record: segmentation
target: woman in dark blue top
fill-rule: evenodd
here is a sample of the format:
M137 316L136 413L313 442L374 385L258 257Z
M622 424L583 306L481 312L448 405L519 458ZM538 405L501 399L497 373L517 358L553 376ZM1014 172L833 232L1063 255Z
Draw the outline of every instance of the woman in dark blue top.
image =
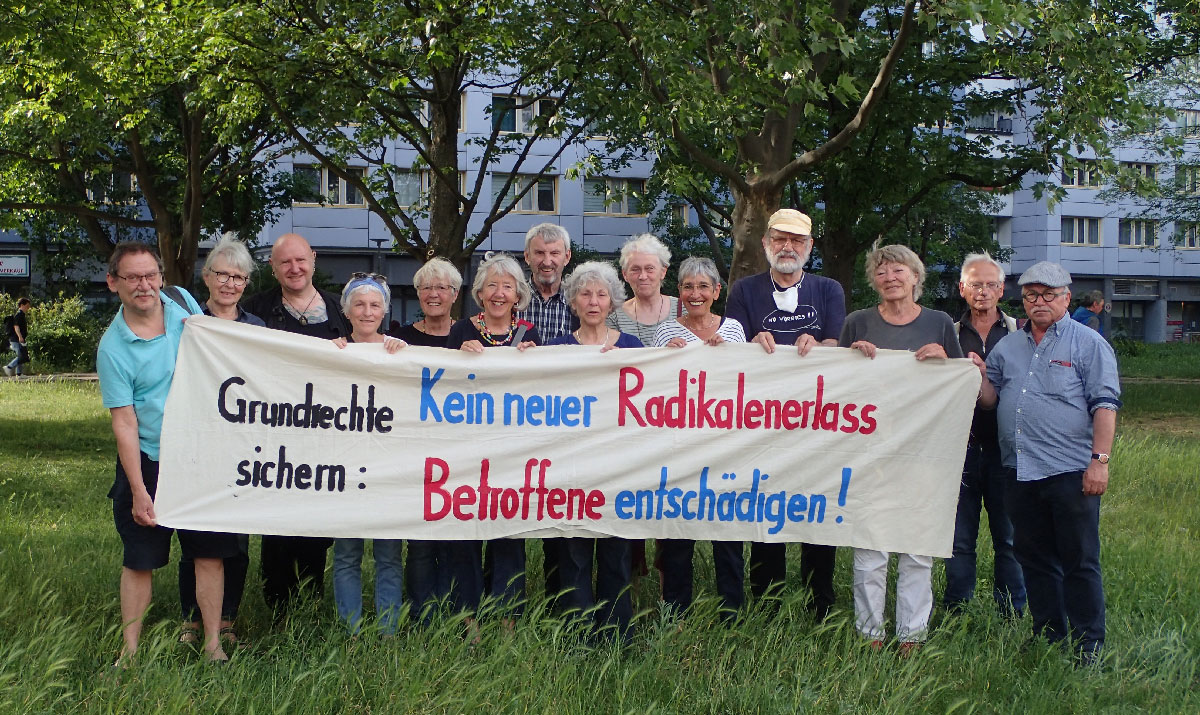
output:
M565 590L558 602L565 612L590 613L598 603L601 607L594 611L596 629L612 628L625 641L631 636L632 600L630 592L631 576L631 541L611 537L598 539L578 538L564 539L559 566L560 580ZM637 337L608 326L606 321L625 298L623 284L610 264L599 262L587 262L578 266L564 282L564 296L569 307L579 317L580 327L551 341L546 345L599 346L601 352L619 348L644 347ZM593 559L596 565L596 586L592 587Z

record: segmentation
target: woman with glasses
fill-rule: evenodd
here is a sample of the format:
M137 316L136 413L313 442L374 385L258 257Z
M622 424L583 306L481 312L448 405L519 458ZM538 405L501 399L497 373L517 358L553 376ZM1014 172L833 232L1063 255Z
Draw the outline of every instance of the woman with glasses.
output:
M541 338L533 324L517 318L517 312L527 307L531 299L531 290L517 261L507 254L496 254L486 259L478 268L472 287L473 299L483 309L477 314L457 321L450 330L446 347L481 354L485 348L512 347L521 350L541 344ZM489 584L484 583L479 541L453 541L453 553L449 554L456 591L453 597L455 605L466 610L476 610L484 590L514 616L520 614L524 597L526 557L524 539L494 539L486 542L490 576Z
M417 291L423 318L400 328L390 334L412 345L445 348L452 324L451 311L457 301L463 277L451 262L441 257L433 257L414 274L413 283ZM451 574L446 550L454 548L455 542L449 541L409 539L405 575L408 592L414 613L420 614L424 622L429 622L438 603L451 597Z
M462 275L451 262L441 257L433 257L413 275L413 282L418 294L419 303L423 317L419 320L401 327L391 334L412 345L435 347L445 347L452 323L451 312L458 298L462 283Z
M718 346L722 343L746 343L744 327L735 319L719 316L712 312L712 306L722 290L720 275L711 259L690 256L682 262L679 271L679 299L685 310L684 316L664 322L657 328L654 344L659 347L681 348L690 344L702 343L707 346ZM687 539L658 539L658 563L662 576L662 600L675 611L682 612L691 606L693 598L693 561L695 541ZM721 601L722 618L731 619L744 604L744 558L742 541L712 541L716 585Z
M914 352L917 360L963 358L951 316L942 312L925 308L917 303L923 289L925 269L919 257L904 245L887 245L871 251L866 258L866 275L880 296L879 306L854 312L847 316L838 345L854 349L873 360L878 349L906 350ZM896 633L902 655L908 655L924 641L933 603L931 583L932 556L912 554L897 554ZM876 650L882 648L886 632L884 621L889 553L857 547L854 551L853 592L857 627Z
M373 273L354 273L341 294L342 310L351 327L351 337L332 340L340 349L351 343L378 344L389 353L394 353L406 345L404 341L382 334L379 329L391 303L391 294L384 277ZM364 550L364 540L360 538L339 538L334 540L333 579L335 602L338 616L349 624L352 633L358 631L362 618L362 593L361 566ZM381 629L385 635L395 634L402 603L402 539L373 539L373 548L375 564L375 603Z
M264 320L240 307L240 301L255 263L244 243L225 236L208 254L201 273L210 296L201 306L203 314L265 328ZM242 598L249 561L249 537L245 534L237 534L238 554L224 559L225 575L220 627L220 636L225 648L240 644L234 626ZM200 621L195 592L195 572L193 560L185 556L180 559L178 580L183 622L179 639L181 643L196 644L200 641Z

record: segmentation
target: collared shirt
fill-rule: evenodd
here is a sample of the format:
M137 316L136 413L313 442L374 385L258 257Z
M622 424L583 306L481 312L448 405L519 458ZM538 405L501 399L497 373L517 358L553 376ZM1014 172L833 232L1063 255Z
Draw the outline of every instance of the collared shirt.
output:
M164 333L148 340L134 335L125 321L123 307L119 310L99 343L97 354L97 367L104 408L133 406L137 420L140 449L156 462L159 457L159 440L165 403L172 382L178 348L188 312L199 313L202 309L188 292L179 289L189 309L184 308L160 290L160 296L164 309Z
M518 318L528 321L536 327L543 340L548 341L570 332L579 326L578 320L571 311L565 300L561 284L559 290L544 300L537 290L533 287L530 303L526 309L518 312Z
M260 327L266 327L265 323L260 317L248 312L240 305L237 306L237 315L235 322L247 324ZM201 305L203 314L209 316L213 315L207 303Z
M1007 319L1002 311L997 310L997 319L988 332L986 339L981 337L971 321L971 313L968 309L957 322L959 342L964 355L974 352L985 360L1000 340L1009 334ZM970 434L971 443L982 445L993 452L997 449L997 429L996 410L976 406Z
M999 394L997 413L1000 446L1004 465L1016 469L1018 481L1031 481L1069 472L1085 470L1089 464L1092 447L1094 410L1102 408L1116 410L1121 406L1117 362L1111 346L1096 332L1072 320L1069 314L1049 327L1039 344L1033 340L1032 323L1000 340L987 360L987 376Z

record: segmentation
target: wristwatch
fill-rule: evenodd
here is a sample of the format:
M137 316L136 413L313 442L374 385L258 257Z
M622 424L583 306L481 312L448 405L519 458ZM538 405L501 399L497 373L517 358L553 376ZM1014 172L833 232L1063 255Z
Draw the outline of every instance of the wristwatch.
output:
M1110 455L1107 453L1092 453L1091 458L1092 460L1096 460L1102 464L1108 464L1110 460Z

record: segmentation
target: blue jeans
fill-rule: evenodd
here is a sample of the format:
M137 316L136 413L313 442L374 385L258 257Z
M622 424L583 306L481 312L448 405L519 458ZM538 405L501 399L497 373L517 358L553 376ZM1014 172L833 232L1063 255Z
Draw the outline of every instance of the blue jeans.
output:
M362 616L362 591L361 566L364 549L364 540L356 538L339 538L334 541L333 576L335 603L339 617L349 623L353 632L358 630ZM395 632L402 603L403 575L402 562L402 539L373 539L373 548L376 570L375 595L376 610L384 632L390 634Z
M1100 565L1099 517L1100 497L1082 495L1082 472L1071 472L1033 481L1013 481L1007 492L1007 505L1014 527L1014 548L1017 559L1023 568L1034 632L1054 642L1070 639L1079 653L1096 654L1105 641L1105 605Z
M994 554L993 583L993 597L1003 614L1022 614L1026 604L1026 591L1022 572L1013 551L1013 527L1005 507L1004 498L1009 473L1003 468L999 450L984 449L972 442L967 449L958 502L953 543L953 557L945 561L946 585L943 602L946 607L958 607L973 598L976 582L976 547L978 542L981 507L987 510Z

